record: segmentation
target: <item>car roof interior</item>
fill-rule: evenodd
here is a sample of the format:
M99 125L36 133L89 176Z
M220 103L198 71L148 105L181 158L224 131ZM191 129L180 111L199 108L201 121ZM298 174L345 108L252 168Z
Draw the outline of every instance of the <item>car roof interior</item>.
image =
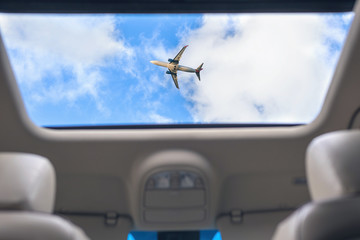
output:
M163 129L49 129L36 126L28 117L3 43L0 44L0 152L14 152L33 153L48 158L55 168L57 186L54 213L63 216L82 228L91 239L126 239L130 231L189 231L207 229L219 229L223 239L270 239L278 223L302 205L310 201L305 169L305 155L308 144L317 136L333 131L358 128L360 119L359 69L360 55L360 7L358 7L344 46L322 109L316 119L309 124L292 126L209 128L180 128L174 127ZM0 0L0 11L7 13L232 13L305 12L348 12L356 8L354 0L317 0L313 1L291 0L192 0L118 0L97 1L93 0L63 0L45 1ZM168 195L152 191L151 180L168 172L175 174L191 174L200 180L198 192L179 191Z

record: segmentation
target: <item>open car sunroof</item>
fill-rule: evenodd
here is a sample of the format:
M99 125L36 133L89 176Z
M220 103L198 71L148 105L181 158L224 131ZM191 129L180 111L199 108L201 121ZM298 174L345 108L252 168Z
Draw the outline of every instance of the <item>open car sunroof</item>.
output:
M114 126L171 124L186 127L190 124L213 126L244 124L257 126L279 124L283 125L306 124L315 119L320 110L352 19L353 13L306 14L77 14L0 14L0 30L29 116L38 126L100 126L109 125Z

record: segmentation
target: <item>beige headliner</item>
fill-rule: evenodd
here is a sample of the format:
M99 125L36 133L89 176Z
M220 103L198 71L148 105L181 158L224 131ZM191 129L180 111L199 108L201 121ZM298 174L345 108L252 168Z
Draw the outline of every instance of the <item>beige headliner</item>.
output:
M360 98L360 82L358 78L360 69L360 15L356 14L345 45L323 108L315 121L305 126L277 128L192 129L104 130L53 130L37 127L28 118L4 49L1 43L0 57L0 151L12 151L36 153L48 157L54 165L58 175L58 190L56 208L71 211L106 212L110 210L129 215L135 222L134 228L138 227L138 202L130 199L141 190L133 188L131 175L136 175L136 165L154 152L170 149L181 149L193 151L205 157L213 172L208 176L212 181L210 186L211 194L211 206L210 221L197 225L176 226L172 229L214 228L216 217L233 209L254 210L284 207L297 207L310 199L305 185L293 185L293 178L305 176L304 158L306 147L313 138L323 133L340 129L346 129L353 114L359 108ZM142 228L158 230L165 229L161 224Z

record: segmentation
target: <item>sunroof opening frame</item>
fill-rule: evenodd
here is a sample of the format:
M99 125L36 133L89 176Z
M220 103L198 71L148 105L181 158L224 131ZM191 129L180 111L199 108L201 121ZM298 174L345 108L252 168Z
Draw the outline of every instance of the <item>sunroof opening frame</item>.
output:
M246 0L179 0L106 0L49 0L32 0L28 1L18 0L0 0L0 12L15 13L259 13L310 12L343 12L352 11L354 6L355 0L308 0L304 1L300 0L254 0L250 1Z

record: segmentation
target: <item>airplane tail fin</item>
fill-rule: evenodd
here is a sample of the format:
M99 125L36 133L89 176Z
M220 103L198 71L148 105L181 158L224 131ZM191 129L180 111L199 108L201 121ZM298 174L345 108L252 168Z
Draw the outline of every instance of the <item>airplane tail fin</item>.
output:
M196 72L195 72L200 82L200 71L203 70L202 67L204 63L202 63L196 70Z

